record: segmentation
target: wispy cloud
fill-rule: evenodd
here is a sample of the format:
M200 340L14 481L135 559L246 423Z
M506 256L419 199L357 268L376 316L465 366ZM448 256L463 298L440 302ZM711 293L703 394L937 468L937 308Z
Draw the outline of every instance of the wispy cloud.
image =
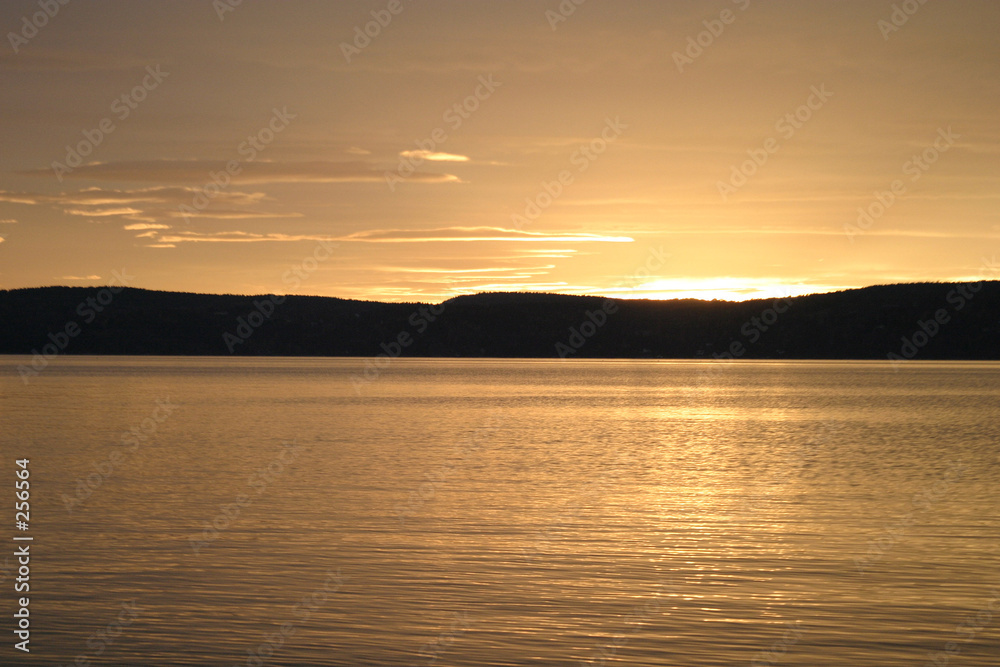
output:
M266 219L276 219L299 218L304 216L300 213L280 213L258 212L231 210L207 210L202 211L188 212L182 212L179 210L167 212L170 218L199 218L225 220Z
M620 237L581 233L553 233L531 232L495 227L449 227L424 230L374 230L358 232L346 236L341 239L347 241L378 243L504 241L539 242L633 242L632 237Z
M193 195L200 191L196 188L188 187L155 187L126 190L91 187L72 192L49 194L21 192L0 191L0 201L33 205L40 204L102 206L118 204L131 204L148 203L173 205L190 201ZM214 199L245 205L257 203L267 198L265 194L258 192L252 193L228 190L219 193Z
M633 198L611 197L609 198L592 198L570 199L563 199L557 200L557 204L565 206L584 206L588 207L601 206L616 206L662 205L662 201L650 198Z
M231 176L232 182L240 184L290 183L385 183L385 165L363 161L271 161L258 159L241 163L239 172ZM181 184L202 185L211 182L211 173L226 172L227 162L222 160L187 159L183 160L163 160L96 162L83 165L64 175L64 178L117 182L153 182L163 184ZM425 183L442 183L461 182L458 177L450 174L417 172L408 177L407 181ZM52 170L47 168L19 171L23 175L52 177Z
M124 216L133 217L137 214L141 214L143 210L130 207L120 207L118 208L101 208L79 209L64 209L65 213L71 215L91 217Z
M632 238L579 233L549 233L527 232L489 227L450 227L426 230L375 230L359 232L344 236L330 236L309 234L257 233L239 230L209 233L186 231L160 235L156 240L161 243L248 243L318 241L333 242L390 243L439 242L563 242L588 243L595 242L612 243L633 242Z
M378 271L398 273L439 274L470 274L493 273L523 272L532 271L542 271L554 268L554 264L536 267L502 267L467 269L431 268L384 267L376 267Z
M278 233L254 233L242 231L226 231L213 233L182 232L161 235L156 239L160 243L168 244L185 243L244 243L277 242L322 241L333 242L337 239L314 235L294 235Z
M106 217L119 217L141 223L166 223L184 217L179 205L190 203L200 190L193 187L160 186L127 190L92 187L76 191L52 194L0 191L0 202L59 208L67 215L95 218ZM259 204L269 199L263 192L248 192L230 189L221 191L213 197L211 208L189 213L189 217L211 218L231 220L238 219L281 218L301 217L300 213L273 213L259 210Z
M170 229L169 225L154 223L133 223L124 226L123 229L128 230L155 230Z
M430 161L453 162L467 162L471 160L468 156L423 150L409 150L400 153L400 157L421 159Z

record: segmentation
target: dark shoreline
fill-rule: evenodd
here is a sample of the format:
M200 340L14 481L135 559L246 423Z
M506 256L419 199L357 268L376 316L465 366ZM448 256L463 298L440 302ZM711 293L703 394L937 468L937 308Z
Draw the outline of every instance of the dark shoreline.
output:
M149 355L423 357L710 359L769 359L1000 360L1000 281L975 283L926 283L879 286L783 299L736 302L685 300L655 301L544 294L497 293L458 297L440 304L368 302L325 297L209 295L114 287L47 287L0 291L0 354Z

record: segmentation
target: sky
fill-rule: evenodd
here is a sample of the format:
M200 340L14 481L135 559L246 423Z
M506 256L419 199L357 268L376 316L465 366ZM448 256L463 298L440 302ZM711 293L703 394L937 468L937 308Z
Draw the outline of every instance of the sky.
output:
M0 257L0 288L121 283L135 287L207 293L307 294L382 301L433 302L484 291L527 291L637 298L749 298L806 294L885 283L976 280L1000 248L1000 4L992 0L822 1L758 0L316 1L211 0L158 2L5 0L0 12Z

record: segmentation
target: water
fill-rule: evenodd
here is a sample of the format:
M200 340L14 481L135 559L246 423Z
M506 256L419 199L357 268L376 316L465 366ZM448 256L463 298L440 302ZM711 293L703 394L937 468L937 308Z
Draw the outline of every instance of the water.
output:
M364 359L59 358L25 386L15 369L25 358L0 357L0 405L3 487L13 482L15 458L31 458L31 654L12 649L11 570L4 570L5 637L0 659L4 664L238 665L855 665L1000 664L1000 425L1000 363L912 363L897 371L883 363L401 360L363 379Z

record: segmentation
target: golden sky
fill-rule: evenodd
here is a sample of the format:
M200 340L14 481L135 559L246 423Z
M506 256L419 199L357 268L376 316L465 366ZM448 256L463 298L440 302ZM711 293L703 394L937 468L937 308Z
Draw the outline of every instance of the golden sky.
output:
M297 293L388 301L438 301L469 292L522 290L619 296L730 298L798 294L883 283L975 279L984 261L1000 251L1000 4L992 0L648 1L623 0L288 2L243 1L71 2L5 1L0 8L0 82L0 288L105 284L122 271L136 287L215 293Z

